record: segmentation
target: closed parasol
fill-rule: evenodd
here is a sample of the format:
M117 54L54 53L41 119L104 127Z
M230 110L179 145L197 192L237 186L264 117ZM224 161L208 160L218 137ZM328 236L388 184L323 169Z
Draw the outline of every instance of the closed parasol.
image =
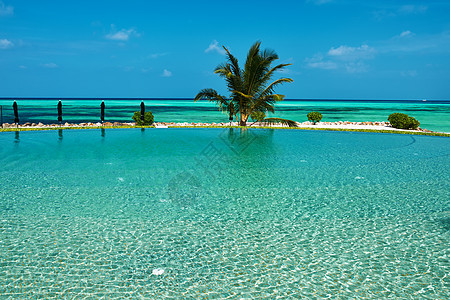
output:
M58 121L61 125L62 119L62 104L60 99L57 106L58 114Z
M17 125L19 124L18 109L18 105L17 105L16 101L14 101L13 105L14 115L15 117L14 121Z
M140 125L144 125L145 108L144 102L142 101L140 106L141 110L141 122L142 124Z

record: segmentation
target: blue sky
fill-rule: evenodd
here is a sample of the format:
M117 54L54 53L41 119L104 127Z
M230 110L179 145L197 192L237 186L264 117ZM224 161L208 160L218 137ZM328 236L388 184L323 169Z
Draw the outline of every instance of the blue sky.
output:
M273 48L280 56L279 63L293 63L281 76L291 77L295 81L278 89L288 98L377 99L450 99L450 1L363 1L341 0L251 1L70 1L0 0L0 97L193 97L200 89L210 87L226 94L224 81L212 72L225 58L220 46L225 44L243 64L247 50L255 41L260 40L263 48Z

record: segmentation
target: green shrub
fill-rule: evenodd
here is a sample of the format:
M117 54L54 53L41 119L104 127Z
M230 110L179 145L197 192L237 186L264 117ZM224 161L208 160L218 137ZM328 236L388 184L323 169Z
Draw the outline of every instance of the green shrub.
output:
M409 124L408 115L401 113L394 113L390 115L389 114L388 120L390 123L392 127L400 129L407 129Z
M402 113L392 113L394 114L389 115L388 120L390 123L392 127L400 129L416 129L420 126L420 122L414 118Z
M141 114L141 112L140 111L136 111L132 117L132 120L135 121L137 126L150 125L152 125L154 121L154 117L152 113L152 112L149 111L145 112L144 117L144 121L142 125Z
M420 123L420 122L413 117L409 117L409 128L415 130L419 127Z
M308 120L313 122L315 124L321 120L322 118L322 114L319 112L311 112L307 114L307 116Z
M254 122L258 121L262 121L266 116L264 112L258 111L254 111L253 113L252 111L250 118L251 116L251 118Z

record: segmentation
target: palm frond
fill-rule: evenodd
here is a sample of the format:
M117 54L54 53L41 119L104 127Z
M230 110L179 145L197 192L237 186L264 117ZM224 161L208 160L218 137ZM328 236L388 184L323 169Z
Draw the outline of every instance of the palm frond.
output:
M276 124L280 124L289 126L290 127L298 127L297 122L290 120L279 118L265 118L265 119L261 121L261 124L269 126Z
M261 92L261 96L267 96L273 93L276 86L280 85L284 83L289 83L293 82L293 79L289 78L281 78L276 80L270 84Z
M228 77L232 74L230 67L230 65L225 63L226 64L222 64L218 65L214 71L215 74L219 74L219 76L227 78Z
M285 95L277 94L271 94L267 95L263 95L258 98L253 104L250 109L252 111L257 110L262 111L267 110L271 112L274 112L274 105L276 102L284 100Z
M274 50L270 49L264 49L266 50L262 51L261 56L266 60L271 62L279 58L277 54Z
M200 91L195 98L195 101L205 99L211 102L215 102L221 111L227 110L230 115L234 115L242 125L245 123L253 111L274 112L275 108L275 103L284 99L284 95L275 94L275 88L284 83L292 82L293 80L289 78L281 78L270 83L275 72L288 66L291 64L280 64L271 68L271 64L278 59L278 55L274 50L268 49L260 50L261 42L258 41L251 46L248 52L244 68L240 68L237 58L233 56L225 46L221 46L226 51L227 61L216 66L215 73L224 79L230 94L228 98L218 94L214 89L205 89ZM295 125L295 122L278 118L267 118L265 122L269 124L281 123L290 126Z
M262 83L264 84L269 81L276 71L281 70L288 66L293 65L291 64L279 64L271 69L265 73L263 78L261 80Z
M195 102L199 100L207 100L210 102L215 102L218 106L221 111L225 110L229 110L228 109L230 105L229 101L223 96L219 94L216 90L212 89L203 89L195 96L194 100Z
M226 47L223 46L223 47L227 54L227 57L229 61L233 72L235 76L241 77L241 74L242 72L239 66L238 61L229 51Z
M232 92L241 96L245 98L250 99L254 97L252 95L248 95L236 90L232 91Z
M244 68L244 72L243 76L244 82L244 89L247 94L251 94L255 85L254 83L258 80L256 79L261 76L264 72L263 68L261 66L262 61L265 59L261 56L259 52L260 50L260 46L261 42L259 41L252 45L247 55L247 59Z

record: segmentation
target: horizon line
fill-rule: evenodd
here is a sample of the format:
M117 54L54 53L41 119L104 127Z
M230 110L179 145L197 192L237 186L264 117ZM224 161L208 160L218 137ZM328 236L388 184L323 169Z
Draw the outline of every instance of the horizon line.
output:
M194 98L182 97L0 97L0 100L65 100L100 100L98 101L107 100L139 100L143 101L148 100L150 101L155 100L162 100L166 101L171 100L194 100ZM287 98L282 101L356 101L354 102L362 101L367 102L371 101L375 102L388 101L403 101L426 102L449 102L450 100L444 99L350 99L336 98L332 99L320 98Z

